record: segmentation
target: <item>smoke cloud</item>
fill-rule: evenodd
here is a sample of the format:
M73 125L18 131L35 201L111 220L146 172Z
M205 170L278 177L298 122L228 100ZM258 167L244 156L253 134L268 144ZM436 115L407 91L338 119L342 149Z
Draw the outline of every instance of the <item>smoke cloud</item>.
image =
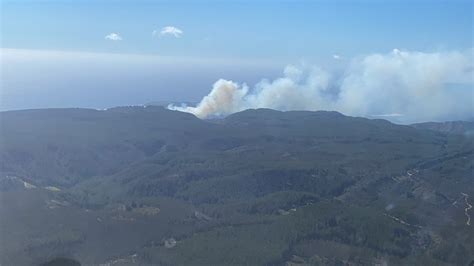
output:
M282 77L271 81L264 79L251 88L244 84L221 79L214 84L210 93L201 100L197 106L177 106L169 105L169 109L192 113L201 119L216 116L223 116L251 108L268 108L285 111L290 110L334 110L349 115L371 117L382 117L396 122L405 123L433 120L448 120L473 118L474 85L473 49L463 52L458 51L429 53L394 50L386 54L374 54L353 58L342 72L332 71L316 66L302 65L298 66L290 65L285 68Z

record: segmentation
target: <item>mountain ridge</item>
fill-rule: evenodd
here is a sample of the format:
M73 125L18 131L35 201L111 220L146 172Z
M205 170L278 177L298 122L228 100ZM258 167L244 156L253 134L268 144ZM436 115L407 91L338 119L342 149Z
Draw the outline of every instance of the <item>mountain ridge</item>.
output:
M466 220L465 202L473 195L474 140L466 135L452 134L391 123L385 120L350 117L334 112L247 110L219 120L202 120L191 114L168 110L163 107L114 107L108 110L80 109L56 109L0 112L0 196L1 200L0 263L7 265L29 265L59 257L69 257L87 265L111 263L121 259L125 264L194 265L197 260L207 265L239 264L282 265L298 263L332 265L364 261L368 264L377 263L381 256L394 265L418 264L445 265L468 264L474 257L474 235Z

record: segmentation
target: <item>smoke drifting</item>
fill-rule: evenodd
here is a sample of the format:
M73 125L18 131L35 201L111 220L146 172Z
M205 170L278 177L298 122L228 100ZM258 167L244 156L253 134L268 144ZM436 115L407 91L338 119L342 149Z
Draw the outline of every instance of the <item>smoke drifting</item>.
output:
M406 123L431 120L465 119L474 117L473 109L474 85L474 69L473 64L474 54L472 49L466 52L427 53L395 50L386 54L373 54L352 59L342 74L315 66L286 66L282 77L272 81L262 80L253 88L231 81L220 79L213 86L211 91L196 107L186 106L169 106L170 109L192 113L201 119L213 116L223 116L250 108L270 108L278 110L335 110L348 115L372 117L383 117L397 122Z

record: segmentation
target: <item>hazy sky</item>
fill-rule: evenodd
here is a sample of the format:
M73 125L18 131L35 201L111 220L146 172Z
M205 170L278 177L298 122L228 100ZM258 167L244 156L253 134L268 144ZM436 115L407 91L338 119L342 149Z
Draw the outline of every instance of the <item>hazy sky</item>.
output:
M1 4L1 109L77 106L86 107L106 107L162 100L196 101L208 93L215 81L222 78L254 84L262 78L276 78L287 64L316 64L337 72L345 68L353 58L378 53L389 53L394 49L425 52L464 51L473 48L473 1L264 1L171 1L57 0L45 1L39 0L0 0Z

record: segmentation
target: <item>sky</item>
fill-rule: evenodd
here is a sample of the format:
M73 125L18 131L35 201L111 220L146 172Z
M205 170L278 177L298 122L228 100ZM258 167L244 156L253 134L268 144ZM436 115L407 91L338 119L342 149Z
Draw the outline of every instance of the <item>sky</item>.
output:
M216 1L74 0L1 0L1 93L0 110L53 107L84 107L103 108L119 105L141 104L154 101L198 101L210 91L217 80L226 79L254 86L262 79L275 79L281 76L288 65L318 65L334 73L346 72L355 59L378 54L388 55L396 49L402 51L430 53L471 53L474 39L473 20L474 6L472 1L373 1Z
M472 43L473 6L471 1L290 1L169 1L65 0L48 1L40 0L2 0L2 48L10 48L79 51L110 53L156 54L174 56L263 59L288 61L303 59L317 59L331 56L335 53L350 56L359 54L386 51L396 48L415 50L454 49L470 47ZM168 34L165 38L153 38L152 32L167 26L176 27L183 32L180 39ZM111 33L117 33L123 38L119 41L108 41L103 37Z

